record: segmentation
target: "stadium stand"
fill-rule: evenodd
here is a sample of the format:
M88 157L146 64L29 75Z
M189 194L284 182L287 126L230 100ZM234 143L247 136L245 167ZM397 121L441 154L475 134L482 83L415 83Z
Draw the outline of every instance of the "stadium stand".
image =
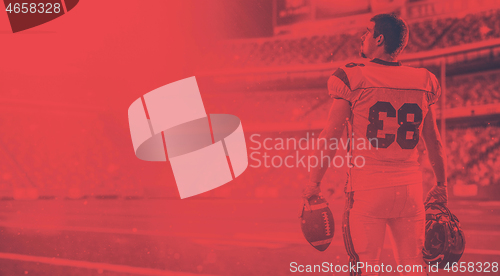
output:
M360 38L364 31L354 31L353 33L294 38L276 37L268 39L260 39L237 41L227 41L214 49L214 53L207 55L205 64L210 64L210 68L233 68L279 66L328 63L334 61L341 61L357 57L359 52ZM436 18L410 23L410 38L405 53L413 53L439 49L492 39L500 38L500 10L490 10L461 17L447 18Z
M165 183L166 175L156 176L159 167L151 163L143 164L133 154L130 142L122 137L128 137L128 126L118 124L116 119L104 114L65 112L32 113L19 110L0 117L0 128L9 130L0 138L0 198L17 198L15 191L36 188L40 197L61 197L78 198L86 196L107 197L148 196L177 196L175 183ZM312 87L279 88L268 90L232 90L229 98L227 94L211 95L204 99L207 109L240 117L249 142L250 135L257 132L251 125L292 126L286 131L261 130L262 137L303 138L307 129L318 134L321 124L311 126L311 122L325 122L331 102L323 82L319 85ZM236 68L322 64L350 59L357 56L361 31L351 33L294 38L280 37L223 43L217 52L208 52L206 58L211 61L211 68ZM468 128L452 127L447 130L447 148L450 183L465 185L476 184L483 187L500 185L500 146L498 142L500 127L497 123L487 126ZM407 52L414 53L500 38L500 9L451 18L437 18L411 23L411 34ZM207 197L296 197L301 187L301 181L307 177L307 170L303 168L286 168L260 167L248 171L229 184L201 195ZM500 71L485 71L447 77L446 109L500 103ZM338 192L345 182L344 170L329 172L329 190ZM422 158L422 170L428 186L433 180L433 174L429 164ZM275 154L283 157L295 152L278 150ZM426 147L419 145L423 157ZM301 151L300 155L307 155L308 151ZM66 151L52 150L61 147Z
M500 71L493 71L491 72L484 72L479 74L475 74L452 77L447 78L447 92L446 107L451 108L469 106L483 105L487 104L500 103Z
M488 127L479 127L460 129L452 129L447 132L447 150L449 174L450 181L459 184L467 185L468 184L476 184L481 186L494 185L500 185L500 175L498 171L500 163L500 144L497 139L500 135L500 126L490 126Z
M2 194L5 198L12 197L17 190L28 190L35 187L38 191L38 196L45 198L62 197L79 198L85 196L96 196L111 197L125 195L130 192L130 187L123 187L127 182L140 189L135 175L130 172L130 163L134 154L125 154L123 150L129 143L123 143L123 136L114 134L112 125L108 125L105 120L95 114L70 112L66 111L29 111L21 110L12 112L7 116L2 116L0 120L0 128L10 130L4 132L0 141L1 148L0 153L1 166L0 179Z

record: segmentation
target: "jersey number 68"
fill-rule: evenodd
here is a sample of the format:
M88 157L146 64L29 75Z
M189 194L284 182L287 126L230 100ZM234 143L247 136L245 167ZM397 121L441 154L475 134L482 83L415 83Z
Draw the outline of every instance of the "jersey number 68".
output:
M369 109L369 114L368 119L370 123L367 127L366 136L374 147L385 148L389 147L394 141L396 139L399 146L403 149L413 149L419 143L419 127L422 122L422 109L415 103L404 103L397 112L397 118L399 127L397 131L397 140L395 134L385 134L385 138L378 138L377 136L378 130L383 130L384 122L379 119L379 113L384 112L388 115L386 116L396 118L396 111L390 102L379 101ZM413 121L408 120L409 114L413 114ZM411 138L407 139L408 132L410 132Z

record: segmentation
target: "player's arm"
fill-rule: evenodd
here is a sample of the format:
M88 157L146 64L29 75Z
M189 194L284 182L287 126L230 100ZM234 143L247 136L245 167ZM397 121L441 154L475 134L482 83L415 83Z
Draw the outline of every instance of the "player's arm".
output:
M335 99L330 109L327 124L321 133L318 139L319 145L315 151L313 152L311 157L315 160L318 160L318 165L311 168L309 181L303 194L304 199L307 199L311 196L320 192L320 188L319 185L329 166L328 160L332 160L336 153L336 149L331 149L329 144L335 139L339 140L351 115L351 106L349 101L342 99ZM322 162L321 157L329 156L329 158L323 158L327 162Z
M447 202L447 192L446 188L447 184L446 177L446 156L436 122L433 106L430 106L429 111L426 116L423 124L422 135L426 145L430 162L433 168L436 177L437 183L430 191L426 199L425 203L434 202L446 204Z

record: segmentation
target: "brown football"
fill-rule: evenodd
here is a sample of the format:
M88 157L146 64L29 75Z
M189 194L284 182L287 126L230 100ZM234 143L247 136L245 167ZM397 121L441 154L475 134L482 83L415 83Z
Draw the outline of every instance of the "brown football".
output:
M331 242L334 234L334 222L333 215L325 199L319 196L312 196L309 200L311 211L305 210L305 205L303 208L301 218L301 228L304 236L309 243L316 249L320 251L323 251L327 249Z

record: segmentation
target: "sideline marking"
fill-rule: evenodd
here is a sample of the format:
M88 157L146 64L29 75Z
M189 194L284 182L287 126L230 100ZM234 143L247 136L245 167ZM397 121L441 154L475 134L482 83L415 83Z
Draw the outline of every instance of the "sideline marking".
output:
M0 259L7 259L12 260L34 262L48 264L53 265L74 267L81 268L101 270L111 271L116 272L121 272L140 275L181 276L211 276L208 274L198 274L182 272L177 272L157 269L137 267L122 265L117 265L105 263L100 263L84 261L72 260L68 259L54 258L35 256L24 255L20 254L8 253L4 253L0 252Z

